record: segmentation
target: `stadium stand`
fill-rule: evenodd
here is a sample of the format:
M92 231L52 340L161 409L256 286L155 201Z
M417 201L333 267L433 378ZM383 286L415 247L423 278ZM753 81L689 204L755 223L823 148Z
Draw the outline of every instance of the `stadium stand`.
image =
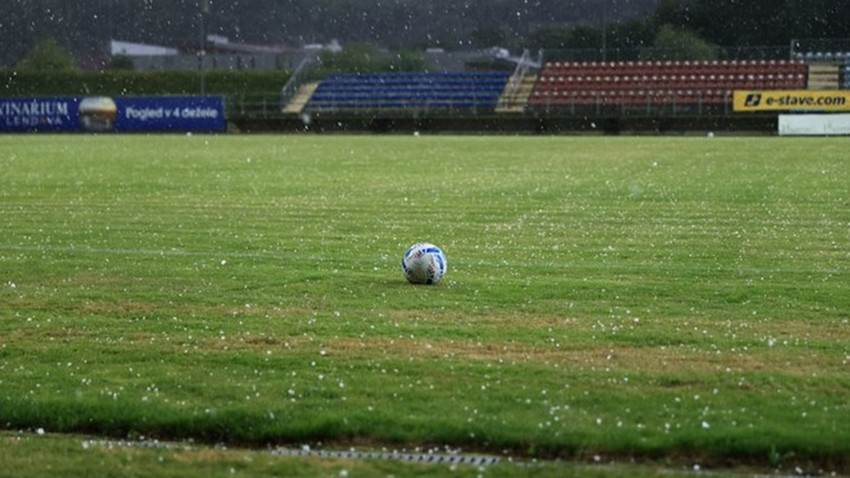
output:
M802 61L792 60L724 61L652 61L614 62L550 63L545 65L529 100L531 108L543 108L582 105L652 105L665 104L688 105L727 105L731 102L732 92L737 89L801 89L807 86L807 65Z
M309 113L335 111L355 112L377 110L383 111L420 109L429 111L440 110L473 110L478 113L494 111L511 73L511 71L496 72L418 73L333 74L321 81L307 102L304 111Z
M850 89L850 60L847 61L849 62L843 66L842 73L842 89Z

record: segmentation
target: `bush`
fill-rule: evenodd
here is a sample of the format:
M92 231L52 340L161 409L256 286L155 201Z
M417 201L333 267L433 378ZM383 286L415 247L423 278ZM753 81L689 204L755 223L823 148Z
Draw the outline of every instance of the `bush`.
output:
M83 71L40 71L26 69L0 70L0 96L53 96L57 95L78 96L103 95L109 96L134 95L193 95L200 94L200 77L197 71L169 71L139 72L123 70ZM209 95L238 96L277 93L290 77L290 73L277 70L238 71L222 70L205 71L205 93Z

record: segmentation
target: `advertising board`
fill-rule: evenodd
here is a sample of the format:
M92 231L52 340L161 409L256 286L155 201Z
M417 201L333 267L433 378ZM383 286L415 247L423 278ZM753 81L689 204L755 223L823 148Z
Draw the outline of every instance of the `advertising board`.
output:
M96 96L83 98L72 97L0 98L0 131L11 132L79 132L83 131L98 132L217 132L226 130L226 121L222 97L202 96L155 97L114 97Z
M80 100L76 98L41 97L39 98L0 98L0 131L67 131L80 129L79 125L78 110Z
M221 97L123 97L115 99L118 113L116 118L115 127L116 131L221 131L225 129L225 122L223 105Z
M850 90L736 90L733 94L733 111L738 112L781 111L850 111Z
M804 136L850 135L850 114L795 114L791 115L779 115L779 134L783 136L797 135Z

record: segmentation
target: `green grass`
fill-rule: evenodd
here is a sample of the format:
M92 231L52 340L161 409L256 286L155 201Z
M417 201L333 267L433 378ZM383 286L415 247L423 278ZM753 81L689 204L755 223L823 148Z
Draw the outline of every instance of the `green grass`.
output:
M722 466L736 463L847 472L850 453L850 252L850 172L844 139L275 136L32 136L0 136L0 428L115 437L141 436L236 445L449 446L492 453L587 460L594 456ZM418 240L440 244L450 260L446 280L434 287L407 285L400 272L401 253Z

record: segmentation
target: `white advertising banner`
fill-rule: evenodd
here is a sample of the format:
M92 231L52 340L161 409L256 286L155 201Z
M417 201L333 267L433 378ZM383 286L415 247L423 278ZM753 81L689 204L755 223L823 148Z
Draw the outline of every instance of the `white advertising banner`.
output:
M779 115L779 132L780 136L801 135L850 135L850 114L799 114L795 115Z

